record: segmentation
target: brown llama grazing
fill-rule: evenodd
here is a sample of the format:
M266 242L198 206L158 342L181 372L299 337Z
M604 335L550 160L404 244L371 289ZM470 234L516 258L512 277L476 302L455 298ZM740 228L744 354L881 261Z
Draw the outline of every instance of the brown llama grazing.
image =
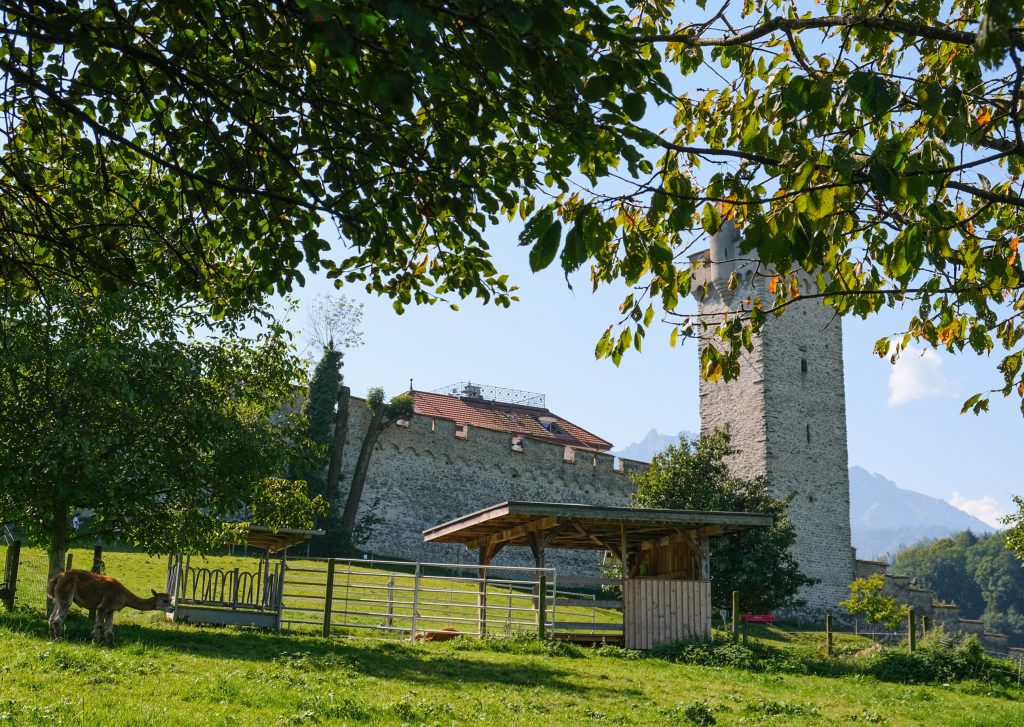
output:
M418 641L427 642L438 642L447 641L466 634L452 627L444 627L435 631L418 631L413 638Z
M113 617L115 612L127 607L141 611L162 610L171 614L175 608L168 594L152 591L152 598L141 598L135 595L115 579L83 570L69 570L61 573L49 582L47 592L53 600L53 611L49 618L49 631L52 641L60 638L63 625L72 603L86 609L95 609L96 618L92 639L97 642L103 640L109 645L113 645Z

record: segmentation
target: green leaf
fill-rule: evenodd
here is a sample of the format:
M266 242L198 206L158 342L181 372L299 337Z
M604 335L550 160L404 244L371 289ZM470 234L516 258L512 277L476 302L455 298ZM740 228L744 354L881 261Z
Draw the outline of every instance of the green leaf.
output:
M721 227L722 223L722 219L721 214L716 204L709 202L704 205L702 216L702 221L703 229L709 234L717 234Z
M635 93L626 93L622 100L622 107L631 121L638 121L642 119L646 110L646 102L642 94Z
M561 239L561 230L562 226L560 221L555 220L546 229L540 239L531 250L529 256L530 269L534 272L538 272L549 266L557 253Z

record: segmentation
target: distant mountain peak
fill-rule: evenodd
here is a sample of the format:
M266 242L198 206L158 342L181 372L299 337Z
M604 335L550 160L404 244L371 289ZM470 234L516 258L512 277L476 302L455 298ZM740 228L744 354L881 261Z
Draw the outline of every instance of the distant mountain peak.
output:
M859 466L850 466L850 508L852 539L860 559L876 559L926 539L942 538L968 529L977 534L993 532L992 527L941 499L898 487L895 482Z
M622 458L646 462L650 462L655 455L665 450L669 446L678 443L680 437L693 438L698 436L691 432L682 431L675 435L662 434L656 429L652 428L642 439L618 450L613 450L612 454Z

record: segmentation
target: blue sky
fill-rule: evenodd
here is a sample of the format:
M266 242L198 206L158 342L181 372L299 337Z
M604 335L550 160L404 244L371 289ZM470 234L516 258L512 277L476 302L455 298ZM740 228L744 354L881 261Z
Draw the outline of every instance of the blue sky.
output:
M520 302L507 309L460 300L457 313L443 305L412 307L399 317L388 300L369 295L357 286L347 286L339 292L364 304L363 345L346 353L345 376L355 395L363 395L370 386L383 386L389 397L407 389L411 377L417 390L431 390L464 381L545 393L548 408L621 447L638 440L653 428L663 433L699 430L697 353L694 345L668 346L669 325L652 327L641 353L627 353L619 367L594 358L594 346L604 328L615 320L625 288L603 289L592 295L585 273L573 277L571 291L557 265L536 275L529 272L526 248L517 247L515 227L498 228L490 238L499 270L509 273L520 289ZM947 500L987 521L1012 508L1012 494L1024 494L1017 457L1024 440L1024 423L1017 399L993 398L991 413L979 416L958 414L963 400L972 393L997 386L1001 381L994 358L965 353L955 357L930 351L921 355L907 355L895 366L871 353L874 340L897 331L910 312L890 311L866 321L850 318L843 320L850 463L880 473L904 487ZM302 307L293 317L291 328L299 332L305 326L309 300L319 293L336 293L329 281L318 279L296 294Z

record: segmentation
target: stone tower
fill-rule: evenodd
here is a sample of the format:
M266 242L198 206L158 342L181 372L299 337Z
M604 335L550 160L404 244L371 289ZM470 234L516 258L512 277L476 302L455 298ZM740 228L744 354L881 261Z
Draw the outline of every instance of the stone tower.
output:
M766 475L773 495L780 498L796 493L789 512L797 533L794 555L804 573L821 581L801 593L811 611L836 609L838 602L849 597L848 584L855 578L849 514L849 488L841 320L817 299L795 301L779 319L770 316L751 353L743 353L739 378L728 382L700 381L700 409L702 433L729 423L734 447L740 451L728 462L734 474L744 477ZM711 241L709 249L690 258L703 263L692 284L701 318L711 324L710 336L724 314L737 310L747 299L759 296L768 305L774 298L767 291L773 273L760 265L755 252L742 253L735 228L728 221ZM802 275L798 285L804 294L817 288L810 276ZM735 272L732 290L728 285Z

